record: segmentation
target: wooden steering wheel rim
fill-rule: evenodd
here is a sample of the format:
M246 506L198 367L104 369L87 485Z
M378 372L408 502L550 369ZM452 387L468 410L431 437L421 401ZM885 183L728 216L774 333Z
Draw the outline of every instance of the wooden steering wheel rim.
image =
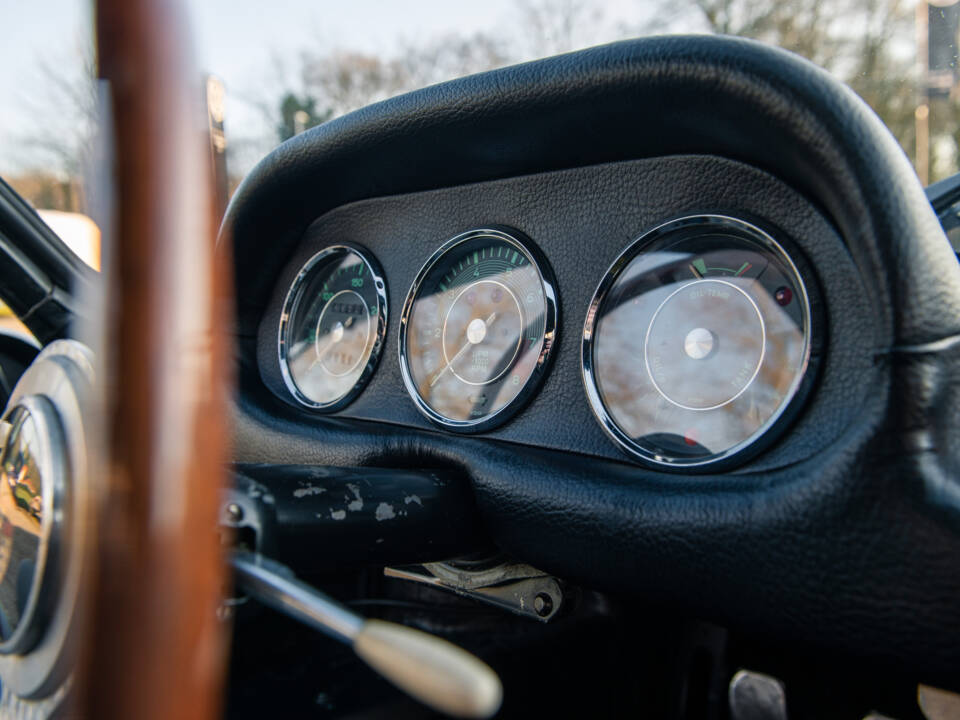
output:
M191 66L183 12L178 2L143 0L100 0L95 4L99 76L108 83L113 129L113 223L105 266L107 320L101 385L106 388L105 461L97 530L96 564L91 577L88 640L78 661L76 712L80 717L207 720L219 716L226 654L226 629L216 616L225 581L224 559L217 532L218 509L226 459L226 397L230 371L225 329L227 318L226 268L216 257L212 172L198 76Z

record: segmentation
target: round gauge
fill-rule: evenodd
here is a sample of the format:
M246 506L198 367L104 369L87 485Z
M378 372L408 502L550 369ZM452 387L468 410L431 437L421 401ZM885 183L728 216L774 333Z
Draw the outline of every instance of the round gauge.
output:
M386 329L387 313L386 288L379 266L370 255L355 247L339 245L326 248L312 257L299 272L285 300L279 331L279 359L284 380L291 394L302 404L315 410L332 411L341 408L354 398L370 378L378 360Z
M727 462L759 447L759 440L788 418L788 409L801 394L811 354L811 309L805 284L791 258L768 233L742 220L715 215L682 218L660 226L640 237L617 259L601 283L591 303L584 330L582 356L584 381L590 402L605 431L632 456L655 465L688 468Z
M552 274L544 258L528 239L513 230L479 229L460 234L442 246L421 269L406 299L400 326L400 348L401 368L407 389L420 410L433 421L450 428L467 432L485 430L508 419L523 403L542 381L556 336L557 303Z

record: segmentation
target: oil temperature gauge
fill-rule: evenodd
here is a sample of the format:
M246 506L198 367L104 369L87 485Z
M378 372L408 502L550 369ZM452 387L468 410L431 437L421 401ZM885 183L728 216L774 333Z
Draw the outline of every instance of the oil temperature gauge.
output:
M386 331L387 311L386 288L379 266L373 258L360 248L337 244L314 255L300 271L287 295L281 319L278 342L280 365L285 383L296 400L306 407L327 412L339 409L348 403L359 393L374 371Z
M478 229L459 235L446 243L429 259L416 278L404 305L399 335L401 368L407 389L419 409L434 422L459 431L479 431L501 423L516 411L542 380L556 336L557 302L552 274L546 261L530 241L517 232L495 229Z
M793 260L771 235L745 221L718 215L702 215L671 221L643 235L619 257L601 283L590 306L584 330L582 357L584 381L591 405L604 430L627 452L643 461L659 466L685 467L714 466L758 449L761 438L770 439L773 428L785 422L807 384L812 344L811 312L807 289Z

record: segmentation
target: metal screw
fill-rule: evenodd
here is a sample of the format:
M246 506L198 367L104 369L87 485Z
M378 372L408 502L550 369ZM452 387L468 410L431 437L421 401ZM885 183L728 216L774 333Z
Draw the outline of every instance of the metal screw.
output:
M230 503L226 508L226 513L228 521L238 523L243 519L244 515L243 508L236 503Z
M536 613L541 617L545 617L549 616L553 609L553 599L546 593L540 593L535 596L533 606Z

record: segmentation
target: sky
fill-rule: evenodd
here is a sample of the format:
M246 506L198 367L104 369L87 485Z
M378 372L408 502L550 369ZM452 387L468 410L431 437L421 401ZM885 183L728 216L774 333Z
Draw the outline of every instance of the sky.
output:
M290 67L304 50L346 49L389 56L402 42L415 43L451 33L468 34L477 31L508 33L517 16L517 0L484 0L478 3L459 0L348 0L186 0L201 70L219 75L227 90L227 134L250 134L262 119L244 98L255 94L276 77L276 63ZM67 72L78 60L83 41L92 31L90 0L0 0L0 26L6 30L0 49L0 139L0 175L11 174L30 162L23 141L36 121L36 108L51 104L45 96L45 80L38 68L41 61ZM635 22L650 12L652 0L609 0L598 2L611 26Z

